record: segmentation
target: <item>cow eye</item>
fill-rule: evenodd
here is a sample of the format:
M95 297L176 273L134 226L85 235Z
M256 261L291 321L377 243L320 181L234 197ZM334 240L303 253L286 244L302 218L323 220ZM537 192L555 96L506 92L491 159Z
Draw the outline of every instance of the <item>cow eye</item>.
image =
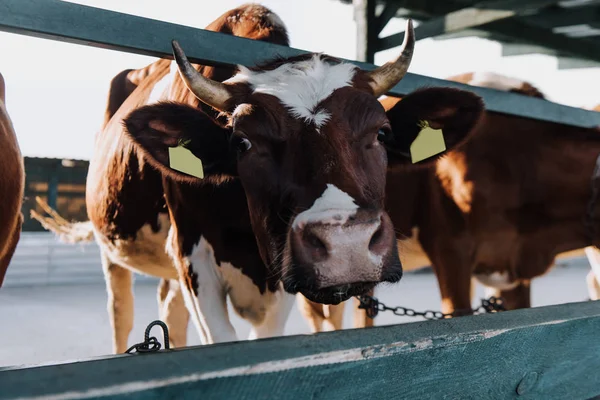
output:
M377 140L381 142L386 142L391 138L392 132L389 126L384 126L379 129L377 136Z
M239 154L242 154L246 152L252 148L252 143L246 137L240 136L234 136L234 145L236 149Z

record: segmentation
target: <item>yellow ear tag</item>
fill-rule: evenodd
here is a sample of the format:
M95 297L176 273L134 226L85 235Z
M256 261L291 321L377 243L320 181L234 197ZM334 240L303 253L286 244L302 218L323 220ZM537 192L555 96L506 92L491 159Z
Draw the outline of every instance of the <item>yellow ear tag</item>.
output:
M434 129L430 127L427 121L419 121L418 125L421 127L421 130L416 138L411 145L410 148L412 163L416 163L423 160L445 151L446 147L442 130L440 129Z
M169 147L169 163L171 168L189 175L203 179L204 175L202 161L194 155L191 151L184 147L190 141L184 142L180 141L177 147Z

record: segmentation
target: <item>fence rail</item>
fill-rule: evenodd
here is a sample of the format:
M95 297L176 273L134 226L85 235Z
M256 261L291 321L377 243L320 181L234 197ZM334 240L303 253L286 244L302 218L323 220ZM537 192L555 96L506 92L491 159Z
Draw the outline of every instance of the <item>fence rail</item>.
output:
M100 253L98 245L94 242L74 245L59 242L53 234L45 232L23 232L5 279L2 288L17 287L78 284L103 284L104 278L100 261ZM157 278L136 274L136 282L156 282Z
M181 399L259 399L287 398L302 399L362 399L366 398L409 399L423 398L432 399L589 399L599 395L600 346L596 345L600 328L600 302L587 302L522 310L489 315L344 331L197 347L154 354L115 356L62 365L2 370L0 374L0 399L65 399L106 397L116 399L176 398Z
M307 51L232 36L146 18L55 0L0 0L0 30L37 37L157 57L171 58L170 39L178 39L192 61L207 65L230 64L252 65L278 56L291 56L301 54ZM467 89L480 95L485 101L488 110L518 116L582 127L600 126L600 113L561 105L548 101L495 90L464 85L457 83L409 73L398 85L391 90L390 94L403 95L421 87L430 86L449 86ZM365 69L373 69L374 65L348 60Z

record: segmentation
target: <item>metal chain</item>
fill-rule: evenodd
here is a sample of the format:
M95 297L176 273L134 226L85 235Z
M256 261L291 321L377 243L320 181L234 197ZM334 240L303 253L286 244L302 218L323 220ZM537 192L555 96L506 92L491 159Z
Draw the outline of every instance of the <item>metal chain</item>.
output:
M443 313L439 311L426 310L421 312L410 308L402 307L390 307L381 302L375 297L365 295L356 297L360 302L359 309L364 309L368 317L372 319L376 317L379 312L387 311L391 311L394 315L415 317L420 316L428 320L436 320L464 315L466 313L473 314L494 313L506 310L502 298L492 296L491 298L481 300L481 306L475 309L462 309L456 310L452 313Z
M159 320L155 320L148 325L145 331L144 342L135 344L129 348L126 352L130 354L135 350L136 352L141 353L155 352L161 349L161 344L156 337L150 337L150 332L153 326L158 325L162 328L163 332L163 337L165 349L170 349L168 329L165 323Z
M589 242L592 243L596 235L596 231L593 219L594 217L594 213L598 198L600 187L598 184L600 181L600 155L596 158L596 162L593 173L591 179L591 195L587 205L586 212L584 219L585 232Z

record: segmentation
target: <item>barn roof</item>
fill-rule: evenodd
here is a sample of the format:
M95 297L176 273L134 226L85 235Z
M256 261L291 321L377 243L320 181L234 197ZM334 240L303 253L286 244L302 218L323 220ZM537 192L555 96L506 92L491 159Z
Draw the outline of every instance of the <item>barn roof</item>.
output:
M410 17L421 23L415 30L418 40L430 37L440 40L451 38L470 36L477 36L499 41L503 44L503 56L539 53L553 55L559 57L559 68L566 68L600 66L600 0L504 0L484 1L462 0L359 0L358 3L375 2L375 24L380 31L392 17ZM374 48L378 51L399 45L403 37L403 33L377 39ZM353 0L338 0L349 5Z

